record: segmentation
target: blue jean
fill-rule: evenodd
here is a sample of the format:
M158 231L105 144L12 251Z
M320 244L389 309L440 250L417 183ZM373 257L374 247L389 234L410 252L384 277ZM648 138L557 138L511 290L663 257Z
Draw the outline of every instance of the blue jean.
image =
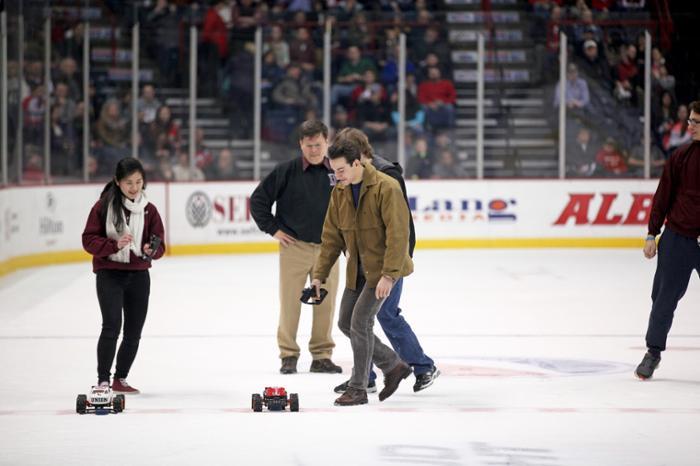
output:
M428 372L434 367L434 361L425 354L415 334L410 326L403 317L399 306L402 290L403 278L399 278L394 285L389 296L383 304L377 316L379 322L390 343L401 359L413 367L415 375L420 375ZM369 380L372 381L376 379L375 371L370 370Z
M436 109L430 108L426 108L426 122L433 128L450 128L455 126L455 118L454 107L449 104L439 105Z

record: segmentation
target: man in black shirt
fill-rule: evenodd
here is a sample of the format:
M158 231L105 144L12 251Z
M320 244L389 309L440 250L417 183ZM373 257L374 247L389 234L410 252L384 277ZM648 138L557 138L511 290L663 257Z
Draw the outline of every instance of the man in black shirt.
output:
M328 140L328 129L321 121L310 120L301 124L298 132L302 156L280 164L260 183L251 196L251 213L258 227L280 242L280 314L277 338L282 362L280 373L285 374L295 373L300 351L296 339L301 309L300 294L313 270L314 263L320 252L321 234L331 191L336 181L327 158ZM332 351L335 345L331 336L338 283L338 263L333 266L326 285L329 295L321 304L313 306L312 332L308 347L313 359L310 372L341 373L342 369L331 361ZM271 213L272 204L276 204L275 215Z

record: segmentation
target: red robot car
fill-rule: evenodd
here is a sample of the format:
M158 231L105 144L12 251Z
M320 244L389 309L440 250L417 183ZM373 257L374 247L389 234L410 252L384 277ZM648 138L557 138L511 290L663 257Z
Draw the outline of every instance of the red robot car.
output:
M256 412L261 412L265 404L270 411L284 411L288 405L291 412L299 412L299 399L298 394L294 393L288 394L285 388L281 387L266 387L262 394L252 394L252 409Z

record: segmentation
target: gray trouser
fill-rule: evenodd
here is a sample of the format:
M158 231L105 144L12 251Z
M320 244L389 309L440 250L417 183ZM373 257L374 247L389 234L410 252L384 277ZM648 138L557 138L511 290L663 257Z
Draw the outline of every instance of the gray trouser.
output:
M377 300L375 296L375 288L370 288L365 285L360 289L356 290L345 288L340 305L338 325L341 331L350 338L353 353L354 365L349 384L350 388L367 389L370 368L373 363L385 373L396 367L400 362L398 355L389 347L381 342L373 333L375 318L385 299Z

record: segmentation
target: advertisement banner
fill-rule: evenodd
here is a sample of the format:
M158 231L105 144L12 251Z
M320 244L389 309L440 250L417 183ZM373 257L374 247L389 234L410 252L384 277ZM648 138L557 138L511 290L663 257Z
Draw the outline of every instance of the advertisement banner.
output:
M233 243L262 242L277 243L270 236L260 231L253 220L250 211L250 196L257 185L253 182L210 182L206 183L169 184L169 228L172 245L191 245Z
M99 197L104 185L81 185L38 187L24 187L0 191L0 216L2 216L2 249L11 257L49 253L82 250L82 233L90 210ZM148 184L147 194L149 200L157 206L163 217L166 209L165 183Z
M653 197L658 180L628 180L441 180L441 181L407 181L410 210L415 223L419 247L515 247L638 246L645 235ZM201 183L150 183L147 190L148 199L158 208L164 221L170 254L241 252L269 252L278 250L276 241L258 229L250 213L250 195L258 184L254 182L205 182ZM81 236L89 211L100 195L103 185L86 185L7 188L0 191L0 273L20 266L39 265L45 253L45 264L75 259L82 249Z
M410 181L406 184L418 239L454 238L458 239L481 238L600 238L643 237L646 233L646 227L653 197L658 181L627 180L563 181L554 180L476 181Z

